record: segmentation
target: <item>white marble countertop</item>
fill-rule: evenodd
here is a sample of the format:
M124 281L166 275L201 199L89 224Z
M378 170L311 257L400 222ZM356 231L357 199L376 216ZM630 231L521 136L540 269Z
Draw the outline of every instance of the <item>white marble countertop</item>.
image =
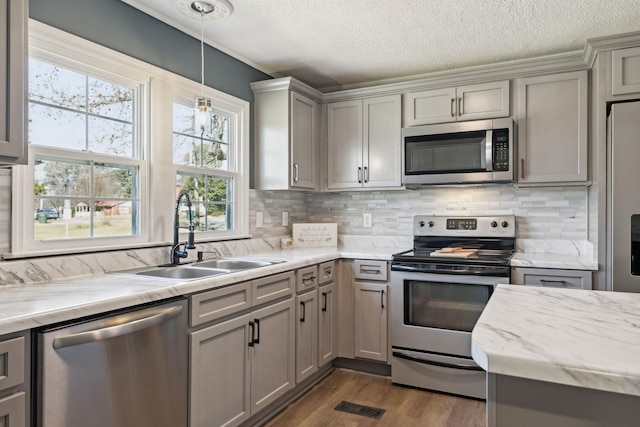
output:
M553 269L585 270L598 271L598 263L592 257L584 255L544 253L520 253L516 252L513 256L510 263L512 267L548 268Z
M69 263L84 274L68 278L59 278L28 283L28 277L41 278L51 276L60 271L69 271L71 267L61 266L60 262L50 261L38 264L30 261L23 262L13 269L7 268L0 273L5 278L19 276L15 284L0 286L0 335L137 305L206 290L341 258L354 259L358 258L390 260L393 253L409 248L391 248L333 247L263 251L234 256L243 259L255 259L285 262L255 269L196 280L185 281L137 275L105 272L116 268L107 268L120 261L123 269L142 266L126 263L130 256L122 254L123 259L112 261L96 260L92 257L86 257Z
M631 395L640 396L640 294L506 285L499 285L481 315L472 333L472 357L486 372Z

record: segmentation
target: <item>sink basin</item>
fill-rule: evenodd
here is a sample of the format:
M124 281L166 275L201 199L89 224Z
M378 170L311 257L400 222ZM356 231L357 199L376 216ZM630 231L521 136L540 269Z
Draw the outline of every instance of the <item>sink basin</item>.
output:
M269 261L245 260L222 259L214 259L205 261L197 262L193 264L195 267L206 268L216 268L230 270L242 270L255 268L267 266L272 265L277 263Z
M174 279L189 280L198 279L230 273L230 270L226 269L212 268L192 268L184 266L178 266L174 267L162 267L139 271L138 271L133 274Z

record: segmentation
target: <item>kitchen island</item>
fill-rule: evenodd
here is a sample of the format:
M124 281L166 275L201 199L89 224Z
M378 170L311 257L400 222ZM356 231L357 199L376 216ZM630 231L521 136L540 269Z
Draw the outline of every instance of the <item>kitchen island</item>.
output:
M554 427L637 426L640 422L640 294L604 292L508 285L498 285L472 332L472 357L488 374L487 413L487 426L537 426Z

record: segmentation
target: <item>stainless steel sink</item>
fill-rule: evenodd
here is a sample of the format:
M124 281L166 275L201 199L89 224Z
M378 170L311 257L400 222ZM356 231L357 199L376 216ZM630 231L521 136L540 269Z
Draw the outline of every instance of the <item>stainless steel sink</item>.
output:
M278 262L250 260L222 259L214 259L210 260L197 262L193 264L194 267L205 268L215 268L231 270L243 270L250 269L272 265L278 263Z
M195 268L189 265L184 265L182 266L155 267L148 269L124 271L116 272L119 273L125 273L165 278L185 280L191 280L215 276L230 273L231 271L227 269L211 268Z

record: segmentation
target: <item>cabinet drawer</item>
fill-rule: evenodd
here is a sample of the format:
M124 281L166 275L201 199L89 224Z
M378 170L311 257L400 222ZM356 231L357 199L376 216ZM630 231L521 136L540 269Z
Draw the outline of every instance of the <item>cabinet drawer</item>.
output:
M4 341L0 341L0 391L5 390L9 388L23 383L25 371L25 337L18 337Z
M592 271L569 270L543 269L527 268L515 268L515 283L521 285L567 288L576 289L592 289Z
M286 297L292 295L294 291L294 271L283 273L259 279L253 280L251 283L251 297L252 305L254 306Z
M251 282L243 283L192 295L190 298L190 326L195 326L250 308L252 303L251 296Z
M357 279L363 279L381 281L387 281L387 262L379 260L354 260L354 277Z
M0 426L5 427L25 427L26 425L25 417L26 409L26 396L24 392L20 392L11 395L4 398L0 398Z
M299 269L296 273L296 291L301 292L313 289L317 286L318 282L318 266L312 266Z
M318 285L326 284L332 282L334 278L335 266L335 261L332 261L323 263L318 266Z

